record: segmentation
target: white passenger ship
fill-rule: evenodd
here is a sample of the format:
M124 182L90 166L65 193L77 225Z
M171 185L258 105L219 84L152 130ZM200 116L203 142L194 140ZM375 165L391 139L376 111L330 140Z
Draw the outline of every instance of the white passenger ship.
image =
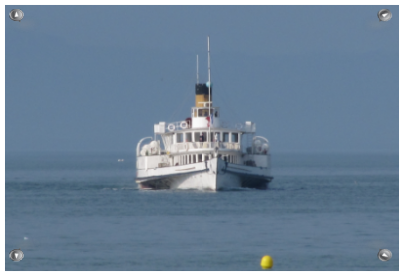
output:
M154 137L147 137L140 140L136 148L137 160L136 164L137 174L136 181L141 189L187 189L218 190L244 187L248 188L267 189L269 183L273 178L270 174L270 164L269 143L267 139L261 136L255 136L256 124L248 120L244 123L230 124L221 120L221 112L219 108L212 105L212 86L210 80L210 53L208 36L208 63L209 81L205 84L196 83L195 107L192 107L191 116L182 121L169 123L163 122L154 125Z

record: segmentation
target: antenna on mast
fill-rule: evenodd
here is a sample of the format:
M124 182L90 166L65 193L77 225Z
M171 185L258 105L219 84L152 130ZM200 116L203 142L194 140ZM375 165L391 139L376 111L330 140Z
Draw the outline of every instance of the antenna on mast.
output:
M211 85L210 68L210 48L209 35L208 38L208 76L209 92L209 107L211 107Z
M211 94L211 85L210 68L210 47L209 36L207 37L208 41L208 75L209 93L209 104L208 102L209 110L209 131L208 137L206 141L208 141L212 142L211 135L211 127L213 116L212 111Z
M197 57L197 84L199 84L199 67L198 54Z

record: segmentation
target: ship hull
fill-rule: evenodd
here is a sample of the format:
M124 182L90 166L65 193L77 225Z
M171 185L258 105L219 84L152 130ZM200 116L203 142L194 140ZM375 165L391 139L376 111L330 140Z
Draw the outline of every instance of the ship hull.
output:
M213 191L240 188L248 188L267 189L269 183L272 179L267 168L263 168L240 165L226 162L219 158L215 158L202 162L180 166L160 168L156 168L144 170L138 170L136 181L141 189L188 189L209 190Z

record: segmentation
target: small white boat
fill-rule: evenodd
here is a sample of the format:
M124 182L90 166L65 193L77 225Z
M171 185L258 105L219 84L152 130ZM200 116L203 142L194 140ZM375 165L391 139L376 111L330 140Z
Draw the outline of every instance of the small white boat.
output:
M269 183L273 178L270 174L270 164L269 143L267 139L261 136L256 136L256 124L250 121L243 123L232 124L222 121L219 107L214 107L212 103L212 86L210 80L210 60L209 37L208 38L208 63L209 81L205 84L200 84L197 76L195 106L191 108L191 116L182 121L169 123L163 122L154 125L154 137L148 137L141 139L137 145L136 180L140 189L190 189L217 190L237 188L248 188L267 189Z

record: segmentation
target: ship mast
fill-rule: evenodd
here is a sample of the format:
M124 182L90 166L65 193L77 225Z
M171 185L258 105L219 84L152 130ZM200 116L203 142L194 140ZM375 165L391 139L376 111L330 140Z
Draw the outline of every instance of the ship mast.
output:
M197 84L199 84L199 67L198 54L197 57Z
M209 92L209 104L208 102L209 110L209 132L208 136L206 140L212 142L211 139L211 121L213 117L212 115L211 117L211 110L212 106L211 101L211 84L210 67L210 50L209 35L208 37L208 74Z

